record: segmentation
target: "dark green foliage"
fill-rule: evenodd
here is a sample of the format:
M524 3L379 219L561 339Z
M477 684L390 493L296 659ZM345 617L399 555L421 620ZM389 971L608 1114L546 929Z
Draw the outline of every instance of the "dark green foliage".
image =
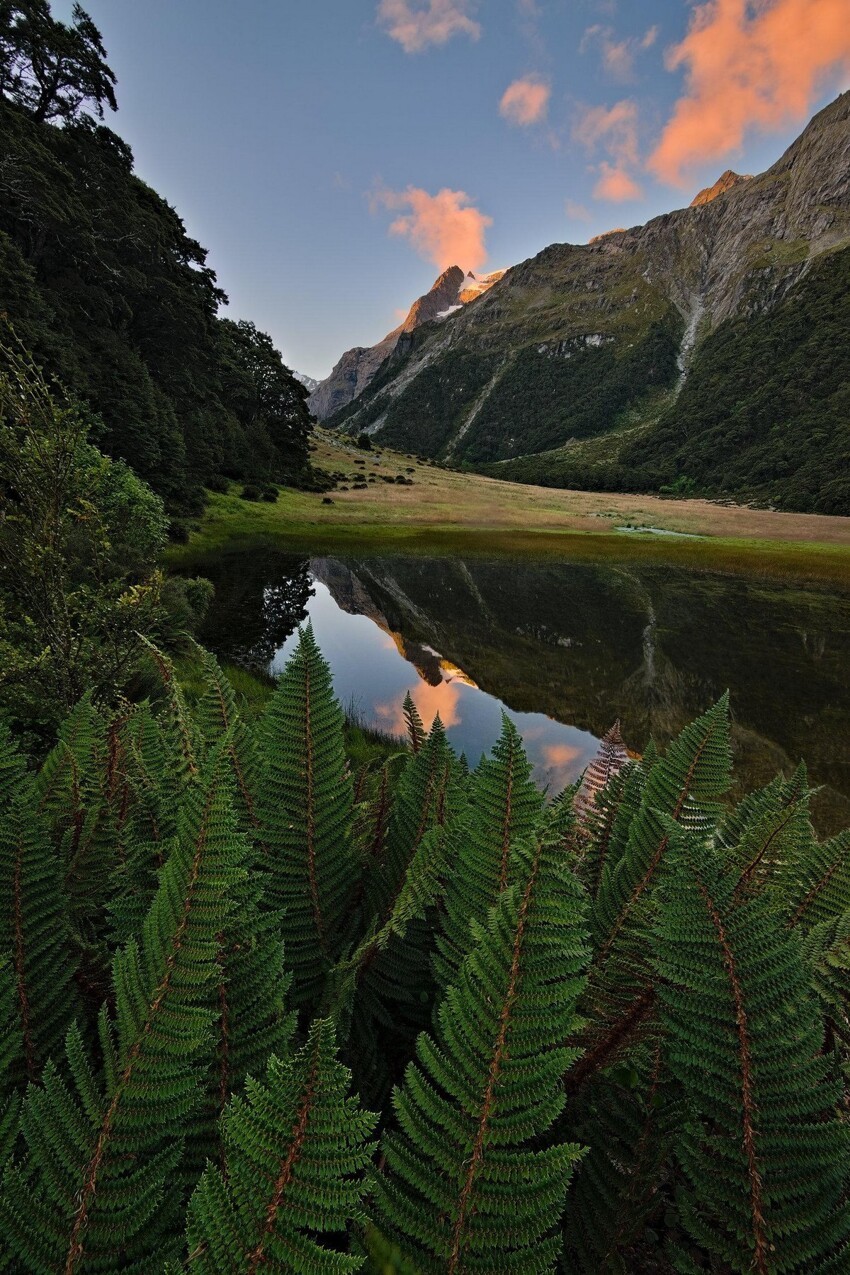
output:
M70 1087L53 1063L45 1072L43 1088L30 1089L21 1116L28 1158L6 1176L0 1214L9 1243L26 1270L51 1272L60 1263L69 1273L164 1256L176 1237L167 1233L182 1205L173 1178L182 1157L182 1137L174 1138L174 1127L183 1128L198 1102L212 1016L205 995L216 974L217 935L225 923L243 852L235 828L223 749L219 749L188 791L178 837L140 936L116 954L113 970L115 1014L101 1013L100 1036L104 1067L102 1080L92 1069L76 1027L67 1036L67 1066L74 1083ZM32 1218L32 1183L38 1183L38 1218Z
M402 1087L393 1096L399 1130L387 1133L382 1144L387 1169L374 1185L377 1226L409 1253L421 1271L544 1271L552 1268L561 1244L556 1232L579 1147L547 1136L565 1103L561 1079L576 1054L563 1044L577 1027L575 1008L587 954L584 944L582 894L565 867L559 847L540 843L516 849L515 885L504 891L439 1008L434 1036L422 1036Z
M450 351L434 368L426 367L411 383L404 392L387 405L377 398L372 414L378 416L382 405L385 412L385 420L378 434L378 441L403 451L419 450L430 456L439 455L473 407L476 400L500 366L501 358L494 354L462 353ZM368 416L363 419L364 424L370 423Z
M685 730L661 757L653 747L618 771L624 750L612 735L584 784L545 804L511 722L475 772L455 758L438 718L427 734L411 700L403 707L410 736L350 770L343 719L311 630L306 629L256 727L215 659L196 649L191 696L183 694L172 659L148 642L150 702L103 707L84 697L36 775L0 733L0 1268L29 1275L179 1271L372 1271L372 1275L563 1270L571 1275L844 1271L850 1258L849 1159L844 1114L850 1074L850 833L817 843L809 821L805 767L730 807L719 805L729 781L729 713L725 699ZM379 1124L380 1153L368 1141Z
M516 728L503 713L501 735L489 759L484 759L473 776L469 791L469 818L455 821L450 834L449 865L436 965L440 985L444 987L453 982L462 961L474 942L475 927L483 924L502 891L511 883L512 849L532 836L540 821L543 805L541 796L531 780L531 769Z
M456 456L474 463L490 462L553 449L573 438L582 439L611 430L619 414L638 401L649 389L669 387L676 379L680 320L672 318L652 325L644 336L630 343L617 341L594 348L580 338L563 344L569 348L553 350L527 346L507 362L486 402L456 447Z
M329 667L320 654L309 624L300 634L298 646L265 713L262 730L263 765L259 781L259 810L263 826L267 876L266 893L271 904L284 912L283 930L288 963L293 975L293 1003L299 1007L315 1004L324 980L346 944L344 923L353 895L358 866L352 841L353 790L344 750L342 710L334 697Z
M620 456L624 467L661 473L666 481L685 475L703 491L754 496L783 508L832 514L850 514L850 253L846 248L819 257L779 305L764 314L754 314L721 323L699 348L679 398L653 430Z
M67 899L60 860L49 838L46 822L38 810L32 778L24 774L8 738L0 732L0 780L4 787L0 828L0 956L4 963L3 1004L4 1033L9 1032L4 1049L3 1073L6 1080L37 1079L51 1054L57 1051L78 1005L73 979L75 968ZM0 1098L4 1097L4 1085L0 1082Z
M357 1270L363 1263L333 1243L355 1223L365 1220L360 1203L372 1147L368 1140L377 1118L359 1108L356 1098L347 1096L351 1075L337 1060L333 1025L327 1020L316 1022L304 1047L287 1063L272 1055L264 1082L250 1080L245 1097L231 1100L221 1125L227 1164L226 1178L215 1167L207 1170L190 1204L187 1233L190 1266L204 1275L251 1275L256 1271L329 1273Z
M846 1203L848 1132L835 1110L842 1090L834 1060L823 1052L823 1027L798 944L762 895L736 903L738 873L722 870L717 854L698 837L671 829L671 848L661 893L657 933L661 1007L668 1063L684 1094L686 1117L676 1136L675 1151L687 1184L678 1195L682 1219L691 1236L725 1269L742 1272L846 1270L850 1224ZM693 1264L682 1259L680 1269L693 1270Z
M305 389L285 367L269 338L249 324L219 320L218 309L226 299L206 261L206 251L187 234L178 213L133 173L132 151L117 135L85 113L84 107L115 106L114 77L106 64L99 33L85 13L76 7L71 27L52 20L45 0L0 5L0 293L4 309L34 356L101 418L100 446L112 457L125 459L175 509L197 512L203 500L202 485L212 475L288 482L305 472L310 425Z

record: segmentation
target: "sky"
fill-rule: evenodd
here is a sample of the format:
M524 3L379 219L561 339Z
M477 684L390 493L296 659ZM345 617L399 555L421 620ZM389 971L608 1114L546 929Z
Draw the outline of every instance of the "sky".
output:
M118 84L119 112L106 121L133 146L137 172L180 212L190 235L202 243L230 301L229 317L250 319L271 335L290 367L321 379L346 348L377 342L449 264L483 272L516 264L555 242L578 243L684 205L728 167L755 174L772 164L812 114L850 84L850 0L238 0L86 0L85 6L100 28ZM54 15L67 21L72 4L54 0Z

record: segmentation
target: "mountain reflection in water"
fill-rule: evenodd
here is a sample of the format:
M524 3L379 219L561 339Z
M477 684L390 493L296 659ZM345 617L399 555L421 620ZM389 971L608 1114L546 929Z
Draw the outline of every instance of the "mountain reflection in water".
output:
M662 745L729 688L732 696L738 792L758 786L803 758L822 791L816 801L816 820L825 833L850 821L850 593L656 566L383 557L294 559L275 552L227 553L201 568L216 584L216 598L205 628L205 642L226 658L278 672L292 648L296 626L309 616L343 704L352 704L363 719L393 733L402 730L401 703L408 689L428 724L438 710L454 745L474 763L495 741L503 708L522 733L538 779L556 790L577 777L595 752L596 741L618 717L630 748L641 752L651 735Z

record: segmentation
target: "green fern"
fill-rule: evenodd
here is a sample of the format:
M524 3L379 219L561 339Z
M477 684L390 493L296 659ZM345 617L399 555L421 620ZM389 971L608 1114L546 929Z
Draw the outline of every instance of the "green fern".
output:
M677 830L668 822L670 845L657 919L659 991L669 1064L684 1094L688 1114L676 1137L676 1154L686 1182L677 1199L681 1217L694 1239L726 1269L737 1272L844 1272L850 1259L850 1214L846 1206L850 1136L834 1110L841 1090L833 1060L823 1053L823 1029L797 942L761 893L740 901L737 872L722 873L716 852L700 838Z
M131 941L116 957L114 967L114 1019L101 1014L102 1079L93 1071L78 1029L70 1029L65 1059L74 1085L69 1086L52 1063L45 1070L41 1087L30 1087L21 1117L28 1158L6 1173L0 1204L0 1226L22 1270L34 1272L78 1272L122 1268L155 1270L174 1241L182 1199L176 1174L182 1155L182 1133L201 1096L211 1021L208 991L216 975L217 936L226 925L228 900L240 875L244 849L236 835L226 758L220 748L187 792L177 843L166 865L140 941Z
M458 771L457 761L447 739L440 717L436 715L428 736L407 763L396 787L383 860L377 871L370 876L368 895L372 910L382 924L390 912L395 898L404 881L409 865L430 828L446 826L465 805L465 798Z
M417 754L421 749L425 741L427 733L418 710L409 692L407 692L404 699L402 712L407 730L409 743L413 753Z
M229 755L234 774L237 812L246 831L256 834L259 827L256 792L259 762L253 731L240 712L233 689L214 656L200 647L196 647L203 666L206 689L196 708L194 716L204 748L215 747L224 735L229 737Z
M369 1142L377 1117L360 1109L356 1099L347 1095L351 1075L336 1059L336 1041L330 1021L316 1022L304 1047L287 1063L271 1057L264 1082L250 1080L244 1098L233 1098L223 1117L223 1137L227 1160L227 1178L216 1168L209 1167L191 1200L188 1222L188 1268L203 1275L253 1275L257 1272L355 1272L363 1261L339 1248L339 1239L351 1226L365 1221L360 1204L373 1147Z
M266 892L271 906L284 912L283 933L289 967L293 975L292 997L296 1008L318 1003L326 977L346 945L344 922L355 888L359 864L352 845L353 787L345 755L342 711L333 694L330 672L308 626L300 632L298 645L287 665L262 722L262 745L265 756L259 783L259 809L268 851Z
M13 978L15 994L14 1030L19 1044L18 1054L26 1077L35 1081L48 1058L60 1044L79 1005L74 982L75 963L72 952L67 899L63 890L63 875L59 861L52 848L43 821L35 810L35 800L31 782L21 779L0 824L0 931Z
M449 834L449 872L442 918L442 933L438 936L435 966L440 984L444 987L453 982L462 961L472 945L471 930L474 923L482 924L501 892L510 882L511 847L533 836L541 821L544 800L531 779L531 769L519 735L512 722L503 713L501 733L489 759L483 759L471 778L468 817L456 820Z
M458 978L441 1001L434 1037L423 1035L394 1104L399 1130L386 1133L381 1147L387 1166L374 1185L377 1227L423 1272L542 1271L552 1269L560 1246L556 1229L579 1148L569 1143L547 1141L547 1134L565 1103L560 1079L576 1054L562 1044L575 1028L575 1009L585 958L582 891L565 869L559 848L538 842L531 851L517 848L513 884L504 891L480 934L480 944L464 961Z

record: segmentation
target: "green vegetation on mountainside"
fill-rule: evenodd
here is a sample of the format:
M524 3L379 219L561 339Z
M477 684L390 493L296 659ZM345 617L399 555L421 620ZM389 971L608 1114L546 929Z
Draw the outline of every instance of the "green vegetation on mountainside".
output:
M580 447L519 456L504 463L475 466L480 471L505 480L585 490L653 492L675 483L686 483L690 493L758 500L787 510L850 515L850 247L819 258L774 310L724 322L699 345L680 394L658 414L657 399L645 428L629 434L620 428L598 436L593 454Z
M632 406L647 390L671 386L677 374L676 356L682 322L671 316L664 323L653 323L645 334L624 345L618 341L596 347L586 345L582 338L570 343L564 352L526 346L508 364L457 447L456 455L472 462L484 462L544 451L574 438L583 439L599 435L613 428L620 413Z
M841 251L818 259L779 306L765 314L744 317L723 323L701 345L678 400L648 436L623 451L622 463L648 474L656 471L664 482L684 474L708 492L751 495L790 509L850 515L850 247Z

